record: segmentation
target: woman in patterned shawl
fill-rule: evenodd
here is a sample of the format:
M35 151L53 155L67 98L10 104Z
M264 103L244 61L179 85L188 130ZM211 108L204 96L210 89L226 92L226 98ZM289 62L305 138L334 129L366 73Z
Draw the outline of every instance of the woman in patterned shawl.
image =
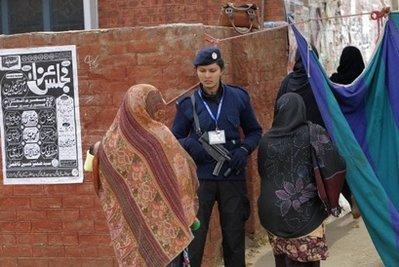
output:
M306 108L301 96L295 93L286 93L277 100L276 113L271 129L261 138L258 154L258 168L261 179L261 192L258 202L259 217L263 227L267 230L274 254L277 267L288 266L320 266L320 260L325 260L328 255L323 223L327 215L322 203L318 196L315 181L312 162L309 125L306 119ZM317 139L321 145L329 151L333 149L332 143L322 126L317 126Z
M139 85L131 87L125 96L123 102L113 123L100 144L96 144L93 172L97 186L97 192L109 226L110 234L116 257L120 266L187 266L186 255L182 253L193 238L190 227L196 219L197 205L196 191L198 184L194 163L169 130L158 118L163 114L164 102L159 92L155 87L148 85Z

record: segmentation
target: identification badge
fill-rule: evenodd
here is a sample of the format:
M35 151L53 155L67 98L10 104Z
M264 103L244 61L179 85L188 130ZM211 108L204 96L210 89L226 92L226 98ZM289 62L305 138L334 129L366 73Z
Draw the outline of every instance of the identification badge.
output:
M224 144L226 143L225 132L224 130L217 130L215 131L209 131L208 133L209 139L209 143L210 145L219 144Z

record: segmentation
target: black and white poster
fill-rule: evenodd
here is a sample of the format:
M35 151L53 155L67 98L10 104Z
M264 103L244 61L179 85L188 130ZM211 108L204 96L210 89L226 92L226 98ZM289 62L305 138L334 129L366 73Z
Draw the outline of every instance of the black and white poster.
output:
M83 170L81 146L81 133L79 111L76 52L76 46L58 46L56 47L46 47L19 49L10 49L0 50L0 77L1 99L1 132L3 171L4 184L40 184L79 183L83 182Z

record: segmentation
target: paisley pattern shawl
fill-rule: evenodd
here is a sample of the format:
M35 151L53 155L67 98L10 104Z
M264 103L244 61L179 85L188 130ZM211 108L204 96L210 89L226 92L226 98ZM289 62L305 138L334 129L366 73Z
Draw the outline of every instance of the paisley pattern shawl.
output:
M163 102L158 90L150 85L138 85L132 87L127 93L112 125L102 141L97 154L98 168L93 172L98 174L99 181L98 190L101 204L105 212L115 252L120 266L165 266L187 247L193 238L190 227L194 220L198 206L196 195L196 190L198 186L194 163L165 125L154 119L157 115Z

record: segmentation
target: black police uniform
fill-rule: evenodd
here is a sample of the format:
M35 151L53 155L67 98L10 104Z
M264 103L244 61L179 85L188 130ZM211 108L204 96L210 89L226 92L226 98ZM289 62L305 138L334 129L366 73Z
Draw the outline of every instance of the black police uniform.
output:
M198 135L195 129L193 113L193 107L190 97L185 97L177 102L177 111L173 125L172 131L181 144L193 158L197 165L197 173L200 183L198 192L199 202L199 210L197 216L201 223L201 228L193 233L195 237L189 248L189 254L191 266L195 267L201 264L210 218L214 203L218 202L223 238L223 250L225 266L245 266L245 222L248 218L250 213L246 190L245 173L245 166L239 170L235 169L228 178L223 175L229 167L236 168L230 164L225 163L217 177L212 174L216 163L198 144ZM210 112L216 117L221 102L220 116L217 121L218 128L225 131L226 142L223 146L233 153L238 152L248 155L256 148L261 137L262 131L253 111L248 93L242 88L221 83L216 97L207 95L201 86L194 92L196 106L195 110L198 115L201 132L215 131L216 124ZM209 48L208 50L200 51L193 65L209 65L220 56L220 51L216 48ZM240 127L245 137L241 141L240 134Z

